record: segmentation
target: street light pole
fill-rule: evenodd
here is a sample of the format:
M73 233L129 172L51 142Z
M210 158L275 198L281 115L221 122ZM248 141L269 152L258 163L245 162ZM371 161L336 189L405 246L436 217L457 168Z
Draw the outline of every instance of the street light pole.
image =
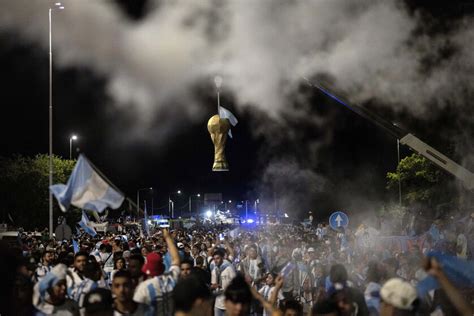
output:
M53 60L52 51L52 14L53 8L50 7L48 12L49 22L49 187L53 186L53 121L52 123L53 117L52 89L52 64ZM49 190L49 237L52 238L53 236L53 198L52 194L50 190ZM54 3L60 10L64 9L64 6L61 5L61 3Z
M193 195L190 195L189 198L189 214L191 217L192 211L192 199ZM199 198L200 196L200 194L196 194L195 196Z
M49 187L53 186L53 170L52 153L53 149L52 144L53 129L52 122L52 61L52 10L53 9L49 8ZM50 190L49 190L49 235L51 239L53 236L53 205L52 194Z
M70 149L69 154L70 152L69 159L72 160L72 142L75 140L77 140L77 136L76 135L72 135L70 138L69 142L70 144Z
M168 205L168 215L171 219L171 194L169 194Z
M176 191L178 192L169 193L168 206L169 216L171 216L171 218L174 218L174 203L171 199L171 196L174 194L181 194L181 190Z
M400 141L401 140L397 139L397 152L398 160L397 169L398 177L399 195L399 203L401 207L402 205L402 200L401 185L401 181L400 174L398 170L398 169L400 162Z

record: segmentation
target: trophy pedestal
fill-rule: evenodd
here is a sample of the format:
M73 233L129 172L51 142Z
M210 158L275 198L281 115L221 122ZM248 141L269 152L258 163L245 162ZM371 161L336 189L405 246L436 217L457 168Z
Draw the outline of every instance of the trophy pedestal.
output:
M228 165L226 161L215 161L212 168L212 171L229 171L229 169Z

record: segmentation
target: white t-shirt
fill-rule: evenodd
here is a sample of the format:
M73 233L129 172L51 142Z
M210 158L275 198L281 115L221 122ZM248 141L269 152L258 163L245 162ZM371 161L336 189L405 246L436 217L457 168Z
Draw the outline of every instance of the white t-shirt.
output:
M272 296L274 291L275 291L275 287L273 286L265 285L265 286L261 288L258 292L263 296L266 301L269 301ZM278 293L277 297L277 301L281 301L284 300L284 297L281 290ZM265 316L269 316L270 314L264 309L263 315Z
M138 285L135 291L133 299L135 302L143 304L150 305L153 303L153 295L155 295L155 299L159 299L165 293L170 293L172 292L177 281L180 273L180 269L178 266L172 265L169 270L165 273L159 276L146 280ZM151 292L154 290L154 293Z
M215 307L225 311L225 303L224 305L225 297L223 291L225 290L232 280L236 275L235 269L234 269L233 265L228 262L229 261L224 261L223 266L224 264L227 266L220 274L220 286L219 292L223 292L216 297L215 302ZM211 284L218 284L217 271L218 267L216 265L211 273Z

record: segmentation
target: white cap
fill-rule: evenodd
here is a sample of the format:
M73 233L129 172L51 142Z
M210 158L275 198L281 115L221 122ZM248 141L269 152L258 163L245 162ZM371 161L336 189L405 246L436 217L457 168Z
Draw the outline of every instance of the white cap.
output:
M307 249L307 252L313 252L316 250L312 247L311 247Z
M417 298L417 293L415 288L409 283L399 278L392 278L387 281L382 287L380 291L380 295L384 302L402 310L411 310L413 307L413 303Z

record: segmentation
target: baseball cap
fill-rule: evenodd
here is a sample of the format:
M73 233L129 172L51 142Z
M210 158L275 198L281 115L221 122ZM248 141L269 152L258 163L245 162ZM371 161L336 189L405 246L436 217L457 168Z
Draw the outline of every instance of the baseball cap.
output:
M315 249L313 247L309 247L311 248L308 248L307 252L315 252Z
M142 268L142 272L149 276L154 277L163 274L165 268L163 262L162 256L155 252L152 252L147 255L146 259L146 263L144 264Z
M387 281L382 287L380 291L380 296L384 302L402 310L410 310L414 307L413 304L417 298L417 293L415 288L409 283L399 278L392 278Z

